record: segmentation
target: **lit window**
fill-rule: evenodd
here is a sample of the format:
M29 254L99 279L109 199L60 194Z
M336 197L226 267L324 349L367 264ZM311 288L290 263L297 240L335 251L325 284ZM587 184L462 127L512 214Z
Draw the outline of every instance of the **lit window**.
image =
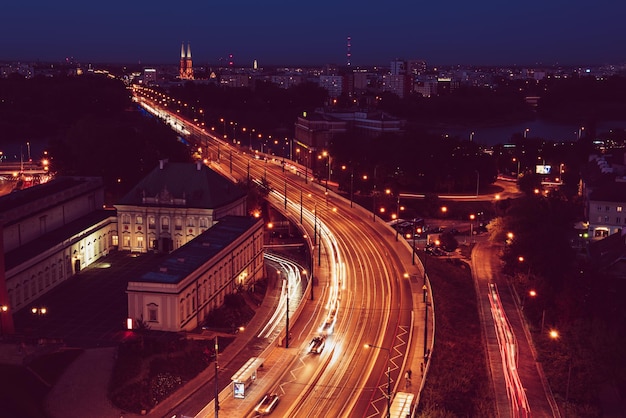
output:
M156 221L154 216L149 216L148 221L148 228L151 229L155 229L156 227Z
M148 322L158 322L158 307L159 306L154 303L150 303L147 307L148 317Z
M623 208L622 206L617 206L616 209L617 212L622 212Z
M143 222L143 217L141 215L137 215L135 219L136 219L136 224L137 224L141 225Z
M162 218L161 219L161 226L162 230L169 230L169 219L168 217L164 217Z

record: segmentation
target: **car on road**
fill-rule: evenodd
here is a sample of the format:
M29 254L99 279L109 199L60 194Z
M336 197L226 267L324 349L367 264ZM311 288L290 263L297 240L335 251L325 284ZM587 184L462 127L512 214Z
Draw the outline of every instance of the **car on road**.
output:
M275 393L266 393L259 403L255 408L255 412L256 412L262 415L269 415L276 407L279 401L279 395Z
M326 319L320 330L320 332L324 334L325 335L329 335L333 333L334 328L336 320L335 311L332 311Z
M315 336L317 337L313 338L309 345L309 353L316 354L320 354L323 350L325 346L325 337L323 336Z

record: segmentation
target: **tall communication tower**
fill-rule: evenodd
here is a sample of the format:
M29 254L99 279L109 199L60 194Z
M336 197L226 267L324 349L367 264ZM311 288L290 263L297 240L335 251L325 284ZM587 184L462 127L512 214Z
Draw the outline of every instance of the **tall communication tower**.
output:
M351 38L349 35L347 38L347 66L350 67L351 65Z

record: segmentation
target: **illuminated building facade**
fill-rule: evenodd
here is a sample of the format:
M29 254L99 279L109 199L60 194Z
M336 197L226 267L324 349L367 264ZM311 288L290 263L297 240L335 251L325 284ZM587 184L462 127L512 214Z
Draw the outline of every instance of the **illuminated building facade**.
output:
M263 220L251 217L235 216L226 216L218 221L214 226L171 254L153 270L129 282L127 289L129 318L144 321L152 330L169 331L190 331L200 326L209 312L221 306L226 295L253 288L255 282L261 279L264 273L263 252Z
M179 78L185 80L194 80L194 75L192 59L190 44L187 45L187 48L185 52L185 46L182 42L181 49L181 53L179 69Z

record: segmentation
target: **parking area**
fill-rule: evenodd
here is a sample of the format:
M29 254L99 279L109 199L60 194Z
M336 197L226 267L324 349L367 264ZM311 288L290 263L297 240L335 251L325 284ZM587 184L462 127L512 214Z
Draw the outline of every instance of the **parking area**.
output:
M128 311L126 289L129 281L139 277L152 268L162 256L153 254L131 254L127 252L113 252L85 269L75 276L35 301L26 309L22 310L14 315L16 338L31 340L61 341L67 345L83 348L115 345L127 335L125 324ZM37 313L32 313L32 308L37 308ZM45 307L45 313L40 309Z

